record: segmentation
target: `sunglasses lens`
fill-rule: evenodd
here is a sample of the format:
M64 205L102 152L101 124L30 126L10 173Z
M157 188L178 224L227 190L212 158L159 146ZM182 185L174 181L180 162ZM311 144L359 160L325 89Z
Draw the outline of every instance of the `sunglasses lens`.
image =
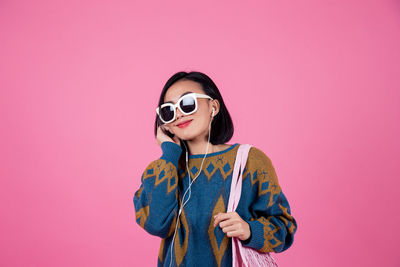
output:
M186 96L188 97L184 97L180 103L180 108L181 108L183 112L188 113L193 112L195 110L196 106L195 99L191 96Z
M187 114L191 114L196 108L196 102L194 97L192 96L186 96L181 99L180 104L180 108L183 112ZM166 106L165 106L159 110L159 115L163 120L165 122L169 122L174 118L175 110L173 106L172 105L168 105Z
M165 121L169 121L173 119L174 115L174 110L172 106L166 106L160 109L160 114L161 118Z

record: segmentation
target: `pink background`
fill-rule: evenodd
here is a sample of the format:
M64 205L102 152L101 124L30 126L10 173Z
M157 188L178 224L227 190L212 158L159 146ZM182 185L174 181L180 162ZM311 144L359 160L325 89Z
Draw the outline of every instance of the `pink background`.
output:
M286 252L274 254L280 266L400 266L399 195L400 161L400 4L396 1L246 1L68 1L4 1L0 1L0 230L0 266L156 266L160 239L145 232L135 221L133 195L140 185L141 174L146 166L162 154L153 134L154 112L162 87L168 78L177 71L203 71L215 81L234 120L235 136L229 143L249 143L260 148L271 158L298 225L294 243Z

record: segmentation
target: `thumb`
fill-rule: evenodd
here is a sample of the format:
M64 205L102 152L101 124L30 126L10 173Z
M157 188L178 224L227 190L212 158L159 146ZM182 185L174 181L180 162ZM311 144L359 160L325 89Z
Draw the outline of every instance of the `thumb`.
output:
M178 145L182 145L180 143L180 139L175 135L173 138L173 139Z

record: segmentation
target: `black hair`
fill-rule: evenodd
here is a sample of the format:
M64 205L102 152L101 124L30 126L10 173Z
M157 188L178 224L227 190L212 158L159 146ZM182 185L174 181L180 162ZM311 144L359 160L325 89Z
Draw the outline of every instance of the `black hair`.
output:
M220 108L219 112L215 115L212 121L211 126L210 139L210 143L214 145L223 144L229 141L232 137L234 132L234 128L232 120L230 115L225 105L222 97L215 83L211 79L210 77L203 73L195 71L189 72L180 71L176 73L171 77L168 80L164 86L161 93L158 104L158 107L164 103L164 98L167 91L174 83L180 80L190 80L199 83L204 91L206 95L208 95L214 99L218 100ZM157 130L158 126L165 124L159 119L157 113L154 126L154 133L157 137ZM182 155L185 155L186 149L184 145L181 146L183 150ZM186 141L180 139L181 143L184 142L187 147Z

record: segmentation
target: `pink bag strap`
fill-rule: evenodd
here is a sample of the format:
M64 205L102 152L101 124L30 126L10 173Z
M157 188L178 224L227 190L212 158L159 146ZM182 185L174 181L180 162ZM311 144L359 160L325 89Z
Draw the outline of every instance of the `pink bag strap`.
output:
M232 267L278 267L277 263L272 256L268 253L261 253L251 248L244 248L242 244L238 238L232 236ZM235 211L238 205L240 199L242 187L242 176L247 161L248 155L251 145L247 144L243 144L239 146L237 153L232 177L231 188L228 204L227 212Z
M249 144L241 144L238 149L235 161L233 173L232 178L230 193L227 210L227 212L230 212L235 211L238 204L240 200L242 185L242 176L247 160L249 151L252 146Z

